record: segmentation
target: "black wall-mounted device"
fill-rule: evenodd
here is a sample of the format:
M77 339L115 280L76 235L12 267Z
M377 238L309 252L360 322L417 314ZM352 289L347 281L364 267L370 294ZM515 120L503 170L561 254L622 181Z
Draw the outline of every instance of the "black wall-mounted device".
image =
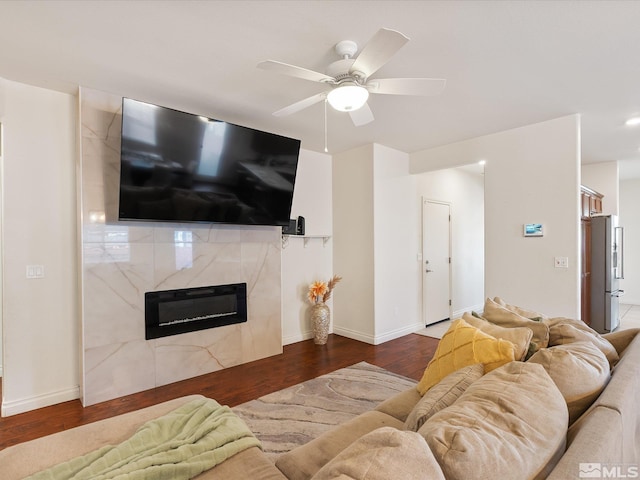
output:
M282 227L282 233L286 235L297 235L297 224L296 219L290 219L288 225Z
M297 223L297 230L296 228L297 235L304 235L305 233L305 221L304 217L300 216L298 216Z

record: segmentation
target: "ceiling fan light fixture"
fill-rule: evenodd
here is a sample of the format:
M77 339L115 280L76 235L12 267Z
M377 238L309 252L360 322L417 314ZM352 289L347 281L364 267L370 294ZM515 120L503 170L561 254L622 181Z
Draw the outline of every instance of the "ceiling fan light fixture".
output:
M369 92L365 87L352 83L351 83L338 86L329 92L327 96L327 100L332 107L338 111L347 112L358 110L360 108L365 104L369 96Z

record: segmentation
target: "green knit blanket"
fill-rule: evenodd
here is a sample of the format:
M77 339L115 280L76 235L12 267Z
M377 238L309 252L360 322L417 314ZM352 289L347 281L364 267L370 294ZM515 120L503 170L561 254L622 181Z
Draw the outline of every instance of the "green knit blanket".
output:
M213 399L199 399L188 403L168 414L148 422L141 426L131 438L115 446L105 446L95 451L40 472L28 478L35 480L81 480L85 479L98 480L108 479L129 480L145 479L162 480L190 479L222 462L240 451L260 444L243 421L226 406L221 406Z

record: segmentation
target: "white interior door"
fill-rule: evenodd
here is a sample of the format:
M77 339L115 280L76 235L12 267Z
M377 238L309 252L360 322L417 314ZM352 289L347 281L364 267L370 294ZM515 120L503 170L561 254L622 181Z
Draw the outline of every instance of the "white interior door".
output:
M451 264L450 235L451 209L448 203L423 199L422 244L423 314L424 325L429 325L450 318L451 302Z

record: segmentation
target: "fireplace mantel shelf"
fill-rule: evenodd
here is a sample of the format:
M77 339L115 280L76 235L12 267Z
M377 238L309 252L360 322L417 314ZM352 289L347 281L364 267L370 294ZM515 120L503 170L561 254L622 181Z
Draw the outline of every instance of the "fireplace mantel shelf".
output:
M282 234L282 247L283 249L287 247L289 242L289 238L302 238L304 243L304 247L306 248L310 240L315 239L322 239L323 243L323 246L325 246L331 238L331 235L296 235Z

